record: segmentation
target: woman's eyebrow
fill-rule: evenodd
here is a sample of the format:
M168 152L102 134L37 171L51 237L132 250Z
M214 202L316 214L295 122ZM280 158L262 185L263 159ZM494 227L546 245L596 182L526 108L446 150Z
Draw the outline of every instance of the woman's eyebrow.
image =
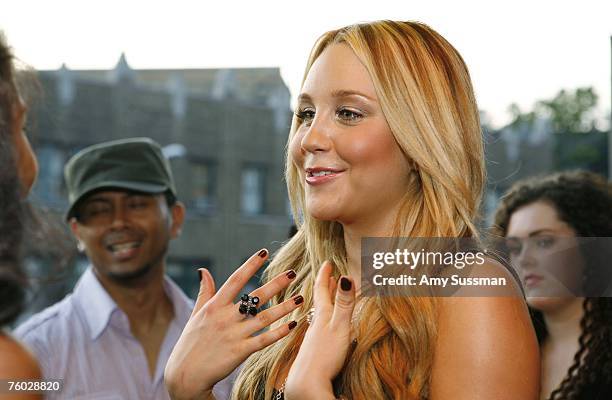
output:
M538 236L539 235L549 233L556 233L556 230L552 228L541 228L543 229L539 229L530 233L529 236L530 237Z
M341 98L353 96L359 96L374 102L378 102L376 99L361 92L354 90L338 89L331 92L331 96L335 98ZM301 93L298 97L298 102L312 102L312 97L307 93Z
M332 97L339 98L354 96L357 96L365 98L371 101L377 102L377 100L376 99L361 92L354 90L347 90L343 89L341 90L336 90L332 91Z
M297 101L298 99L298 103L305 102L312 102L312 99L310 95L306 93L302 93L298 96Z

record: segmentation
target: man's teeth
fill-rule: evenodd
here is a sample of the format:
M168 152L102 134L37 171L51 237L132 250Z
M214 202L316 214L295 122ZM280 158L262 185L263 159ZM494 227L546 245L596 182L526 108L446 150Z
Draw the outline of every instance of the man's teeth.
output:
M128 242L130 243L125 243L112 245L110 246L111 250L111 251L116 252L125 251L139 246L139 242Z
M312 175L314 177L323 176L333 174L333 172L331 171L320 171L316 172L313 172Z

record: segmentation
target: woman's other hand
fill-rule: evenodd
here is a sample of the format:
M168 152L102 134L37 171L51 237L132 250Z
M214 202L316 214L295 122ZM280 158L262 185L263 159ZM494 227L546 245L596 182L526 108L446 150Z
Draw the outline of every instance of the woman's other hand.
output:
M173 399L198 399L210 397L214 385L226 377L244 361L247 357L286 336L295 325L294 321L255 336L254 334L296 309L303 301L302 296L296 296L276 306L260 312L256 316L247 317L239 312L239 304L235 304L234 300L240 293L249 280L264 263L268 255L267 250L262 250L252 256L230 276L224 285L215 294L215 283L209 271L202 267L200 289L193 312L180 337L167 363L164 376L166 385ZM287 271L251 293L250 296L257 296L260 300L259 304L263 305L279 292L288 286L295 277L294 271Z
M355 285L349 277L342 276L337 285L331 274L333 266L330 262L326 260L321 267L317 276L314 291L314 300L315 312L310 326L307 331L297 356L290 369L285 386L285 400L315 399L334 399L332 384L332 380L337 376L344 364L348 353L351 341L351 325L352 315L355 304ZM331 301L335 291L335 302Z

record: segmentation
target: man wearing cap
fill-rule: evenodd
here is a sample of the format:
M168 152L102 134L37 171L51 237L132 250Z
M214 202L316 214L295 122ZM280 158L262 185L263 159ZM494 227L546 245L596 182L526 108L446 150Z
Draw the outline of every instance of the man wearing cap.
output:
M150 139L136 138L103 143L86 148L71 158L65 168L66 184L69 196L67 219L80 248L85 252L91 264L78 281L73 292L60 302L33 316L16 330L16 335L31 347L40 362L45 379L63 379L63 390L58 393L49 393L49 398L74 399L169 399L163 383L163 372L171 351L190 315L193 303L164 273L169 240L179 236L185 213L184 206L178 201L169 164L158 145ZM217 399L227 398L230 389L228 380L217 386Z

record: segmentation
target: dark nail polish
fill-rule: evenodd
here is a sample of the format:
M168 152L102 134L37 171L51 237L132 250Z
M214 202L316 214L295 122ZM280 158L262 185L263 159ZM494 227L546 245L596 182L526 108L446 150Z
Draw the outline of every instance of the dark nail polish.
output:
M294 279L296 277L296 273L292 270L291 270L286 273L287 278L292 279Z
M290 330L294 329L297 325L297 322L295 321L291 321L288 325L288 326Z
M202 272L199 268L198 271L199 279L200 283L202 281L202 277L204 276L202 276Z
M347 278L346 277L342 277L340 281L340 285L342 290L345 291L350 291L352 286L352 282Z
M295 298L294 299L295 304L298 305L302 303L303 303L304 299L303 296L300 295Z
M262 249L258 254L259 257L264 258L265 258L265 257L268 253L269 252L265 249Z

